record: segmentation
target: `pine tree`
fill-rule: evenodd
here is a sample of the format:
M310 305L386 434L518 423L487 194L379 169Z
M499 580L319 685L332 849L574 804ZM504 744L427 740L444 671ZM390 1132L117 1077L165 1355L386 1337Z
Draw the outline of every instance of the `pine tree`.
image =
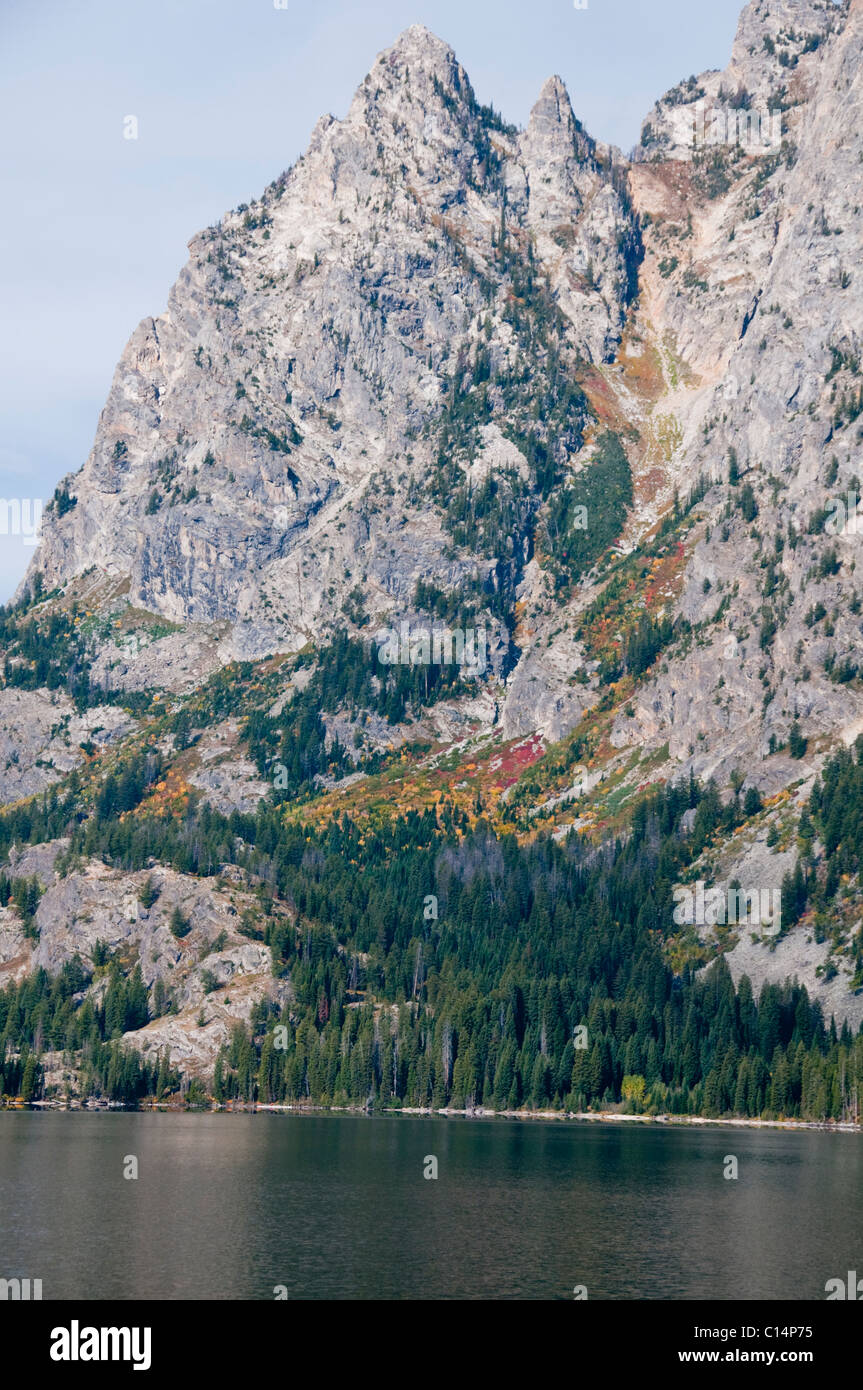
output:
M36 1097L37 1091L38 1074L39 1070L35 1053L29 1052L24 1063L20 1094L25 1103L29 1103Z
M191 924L184 916L178 904L172 911L170 922L170 930L173 936L178 939L184 938L191 931Z

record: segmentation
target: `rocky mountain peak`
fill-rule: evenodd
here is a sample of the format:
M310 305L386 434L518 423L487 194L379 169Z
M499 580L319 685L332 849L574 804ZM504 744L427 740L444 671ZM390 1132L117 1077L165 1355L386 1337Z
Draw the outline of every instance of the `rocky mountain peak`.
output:
M228 621L235 636L225 653L256 654L301 644L336 613L354 583L346 554L376 527L361 505L360 490L396 458L434 456L428 443L453 380L476 355L478 332L491 333L494 371L510 373L516 350L509 318L514 268L500 243L502 222L509 256L528 255L528 232L536 237L537 266L560 297L570 349L591 360L609 356L619 333L628 286L622 244L628 218L608 177L587 156L590 148L559 77L546 82L523 138L477 98L451 48L422 26L412 26L377 59L344 120L319 120L306 155L250 206L243 205L190 242L190 258L171 293L167 312L138 326L119 364L90 458L71 484L78 504L46 519L38 566L46 582L61 582L95 564L128 576L138 602L174 620ZM370 546L366 575L377 570L384 607L405 601L422 569L415 533ZM305 549L311 536L333 549L311 559ZM420 525L428 543L439 547L436 522ZM449 586L459 573L450 556L442 564Z
M580 123L576 120L568 91L562 79L555 74L546 80L531 111L526 132L528 141L538 151L545 146L551 156L560 152L570 156L575 148L580 147L583 152L589 145Z
M455 61L455 54L450 45L436 35L426 26L420 23L416 23L405 28L390 47L382 52L376 61L375 67L388 64L393 65L397 60L416 63L428 69L440 64L449 64Z
M571 124L574 118L569 94L563 79L556 74L546 78L531 112L530 121L535 122L550 117L560 123Z
M405 108L417 103L422 110L434 106L472 104L473 94L470 82L453 49L424 26L417 24L403 31L394 44L381 52L358 89L356 99L362 111L367 111L370 104L378 103L386 109L398 109L402 115Z
M369 196L368 178L398 181L397 196L409 189L439 190L453 183L462 185L467 178L482 184L486 174L487 139L482 127L481 112L468 76L450 47L422 25L415 25L404 31L393 45L382 52L358 88L345 121L327 125L318 144L336 190L341 182L352 199L358 194L363 203Z
M546 80L531 111L527 128L522 139L522 145L535 167L586 160L593 155L595 145L575 116L568 91L562 79L555 75Z
M595 166L593 160L595 146L574 114L567 88L558 75L546 80L531 111L527 127L520 138L519 145L530 187L529 223L535 227L564 220L573 205L580 208L597 189Z

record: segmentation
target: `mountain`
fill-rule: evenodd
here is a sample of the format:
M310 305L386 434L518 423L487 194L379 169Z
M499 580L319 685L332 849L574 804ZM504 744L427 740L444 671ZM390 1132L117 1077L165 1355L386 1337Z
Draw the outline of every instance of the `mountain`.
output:
M305 156L251 204L196 237L163 316L141 323L121 358L90 457L72 483L78 505L47 527L38 565L47 585L63 584L94 566L129 581L129 600L178 623L230 623L214 661L294 649L331 626L359 576L346 573L360 553L367 597L382 612L405 610L418 577L438 577L449 589L467 575L514 563L511 556L460 554L441 560L447 531L414 499L434 462L442 416L453 387L467 395L478 350L485 371L511 379L485 407L484 469L527 468L501 437L524 422L548 383L540 372L518 390L519 347L537 346L541 360L556 348L568 363L612 357L624 320L636 228L615 185L613 162L579 128L560 80L546 84L522 136L477 103L468 79L449 48L417 25L381 56L360 87L345 121L320 120ZM558 451L562 468L580 443L582 417L574 402ZM546 274L567 323L541 324ZM513 306L514 276L507 257L514 261L524 306ZM524 259L533 236L535 265Z
M522 131L479 102L452 49L418 24L376 60L343 121L321 118L305 155L261 194L194 238L165 313L138 326L121 357L88 461L56 489L29 572L0 626L3 660L0 980L65 979L49 1038L7 1033L18 1070L41 1048L41 1083L115 1088L147 1086L112 1037L180 1068L186 1085L273 1096L365 1096L398 1074L398 1045L417 1054L392 1097L619 1100L623 1076L643 1076L663 1105L814 1111L863 1019L863 934L860 929L861 598L856 587L858 462L863 396L860 359L863 0L754 0L743 9L728 68L685 80L656 103L629 158L588 135L559 77L547 80ZM658 1001L629 1050L596 1000L618 998L621 951L631 960L624 992L638 1014L649 974L671 1001L682 987L714 1048L721 1017L704 991L730 989L737 1020L725 1066L708 1050L691 1070ZM490 1038L448 994L460 958L490 1015L499 996L503 1080ZM588 1085L565 1039L589 1011L608 1042ZM701 918L696 886L759 895L748 919ZM467 634L473 664L426 660L421 634L435 625ZM317 1074L308 1047L330 1048L338 1019L346 1075ZM505 916L507 949L485 938L495 911ZM420 1077L428 1024L440 1064ZM562 882L573 913L551 929ZM331 855L358 866L349 891ZM392 663L403 630L421 645ZM291 1036L283 1059L274 1040L275 1019ZM744 1020L755 990L762 1033ZM452 926L429 927L447 900Z

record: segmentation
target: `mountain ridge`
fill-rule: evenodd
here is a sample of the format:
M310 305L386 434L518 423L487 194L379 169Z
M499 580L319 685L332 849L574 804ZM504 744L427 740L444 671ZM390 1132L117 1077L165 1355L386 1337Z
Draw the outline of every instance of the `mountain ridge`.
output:
M80 799L79 823L102 815L111 778L142 790L120 814L135 819L142 805L181 823L201 806L245 817L261 798L318 827L401 812L426 816L451 799L472 828L611 843L658 787L713 782L730 821L679 870L794 895L799 911L776 942L762 932L675 931L656 908L669 959L697 968L722 955L736 982L799 979L842 1020L863 1020L855 931L859 888L851 859L840 891L831 836L807 833L823 784L863 731L855 519L832 526L837 501L856 493L860 411L860 209L849 192L860 184L863 5L757 0L744 7L728 68L683 82L653 107L631 160L584 131L560 77L546 79L522 131L479 102L452 48L417 24L377 58L342 121L321 117L305 154L258 198L196 235L163 314L138 325L121 357L87 462L61 483L4 632L5 680L0 709L8 760L0 793L12 809L51 788ZM17 978L103 940L155 947L143 978L148 989L178 965L185 1009L203 1008L202 971L172 943L160 908L155 937L139 911L112 919L99 862L65 862L77 838L48 810L36 949L11 908L0 908L0 968ZM386 671L375 653L382 634L403 624L483 629L489 658L481 679L435 668ZM256 976L240 1015L247 1021L264 1000L290 1011L291 984L258 979L271 942L251 952L227 923L228 954L213 977ZM232 1014L222 1007L209 1044L170 1014L143 1029L199 1069L230 1036ZM256 874L217 893L211 916L248 914L269 876ZM140 892L146 871L114 863L111 892ZM781 114L781 139L753 139L752 111ZM166 879L165 907L182 909L182 887ZM710 141L712 109L722 108L726 139ZM53 631L54 657L23 626Z

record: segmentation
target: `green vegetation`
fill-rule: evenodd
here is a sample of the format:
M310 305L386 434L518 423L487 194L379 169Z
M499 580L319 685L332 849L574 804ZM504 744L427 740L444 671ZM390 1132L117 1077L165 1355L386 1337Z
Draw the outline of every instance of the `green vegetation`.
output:
M319 839L315 867L286 873L300 916L295 930L271 937L276 969L289 969L297 1001L279 1020L260 1011L249 1035L239 1028L216 1069L216 1096L411 1105L578 1106L618 1101L625 1077L644 1077L643 1108L679 1113L839 1115L845 1098L836 1079L842 1068L846 1095L863 1071L863 1041L825 1027L820 1009L799 986L765 986L756 1004L746 979L737 994L721 959L704 979L669 971L659 940L671 918L670 879L727 815L715 793L689 785L640 803L630 840L596 861L586 847L540 839L527 848L483 828L454 840L445 807L440 828L431 815L409 817L370 839L345 820ZM697 800L696 824L689 844L676 828L688 801ZM440 902L439 920L425 922L422 905L431 892ZM588 1049L575 1050L572 1031L587 1025ZM363 864L361 876L344 870L351 859ZM276 1047L276 1024L287 1030Z
M562 589L576 582L620 535L633 499L632 475L627 457L618 436L607 430L598 441L593 460L564 487L557 489L549 502L544 526L549 552L548 566L554 574L557 588Z
M450 803L373 828L344 817L323 830L285 822L278 807L261 804L257 814L222 816L203 805L181 820L138 812L121 823L101 817L98 806L78 825L72 803L47 795L30 812L33 833L71 833L70 855L94 857L131 871L156 860L189 874L213 874L232 862L259 888L261 933L272 950L274 972L290 974L295 999L280 1017L261 1004L248 1031L238 1027L215 1067L216 1096L345 1103L576 1107L620 1101L625 1083L630 1104L675 1113L840 1116L851 1088L863 1078L863 1040L825 1025L820 1009L798 985L765 985L756 1001L745 979L736 993L722 959L702 978L686 966L675 976L664 947L672 922L672 885L713 838L739 823L746 810L693 781L652 792L636 804L628 837L600 852L575 836L563 845L543 836L521 845L513 835L496 836L482 819L473 826ZM128 1061L106 1041L143 1003L133 974L129 995L98 1011L90 999L75 1007L81 976L71 985L58 985L40 974L0 996L0 1041L13 1067L60 1036L68 1049L85 1044L94 1085L105 1087L114 1057L113 1087L128 1095L152 1093L153 1071L124 1079ZM843 754L817 790L815 816L831 855L862 852L860 763ZM21 836L23 807L0 816L0 844ZM588 1049L574 1047L574 1029L588 1027ZM291 907L293 922L271 909L276 900ZM696 811L691 832L680 830L685 810ZM18 1007L26 989L34 991L34 1006ZM35 1007L56 991L58 1006ZM433 894L438 915L425 913Z
M36 910L38 906L42 891L38 878L34 875L27 877L9 877L0 871L0 906L5 907L12 905L21 920L25 936L32 940L38 940L38 933L34 920Z
M486 556L523 563L525 544L532 544L538 509L561 480L565 458L580 448L590 406L563 359L567 333L566 322L529 248L525 257L507 235L503 210L497 247L499 272L507 296L502 316L513 332L514 345L505 359L495 361L485 333L469 360L461 354L453 366L449 396L436 428L438 451L431 492L456 543ZM528 461L526 478L511 470L488 476L476 488L467 480L461 464L472 462L480 447L480 428L494 421Z
M511 601L507 596L503 585L499 582L493 587L487 582L476 579L461 583L457 588L445 591L432 582L418 580L413 598L413 605L419 613L426 613L439 622L464 629L477 625L485 612L503 621L512 620Z
M116 967L112 969L103 1007L96 1006L89 997L80 1005L75 998L91 982L92 974L77 956L52 978L42 967L18 984L12 983L0 992L0 1095L21 1096L28 1101L41 1095L43 1083L43 1051L63 1052L69 1062L73 1053L80 1053L83 1093L132 1104L146 1096L161 1096L179 1087L181 1077L171 1067L168 1052L152 1063L144 1062L133 1048L124 1047L119 1040L125 1031L140 1027L148 1021L147 997L138 966L126 982Z
M34 608L26 599L17 605L0 608L0 657L2 661L2 686L34 691L41 689L65 691L80 711L99 704L114 703L132 710L146 709L151 701L147 692L108 691L93 683L91 676L92 662L87 638L77 610L70 613ZM41 576L37 575L35 599L41 597Z
M806 911L814 911L817 940L824 940L829 916L837 946L844 926L841 908L840 887L847 878L860 890L860 872L863 867L863 740L862 736L857 741L854 752L843 748L827 762L821 776L814 784L807 807L799 819L798 832L802 853L794 872L783 882L783 919L796 922ZM863 987L863 931L858 930L854 938L853 955L857 987ZM802 757L807 749L796 724L792 728L791 756ZM824 846L818 864L811 857L815 834ZM848 905L853 909L854 899Z
M70 495L68 487L64 485L56 488L53 495L52 504L59 518L73 509L77 503L77 497Z
M299 665L315 664L313 674L304 689L296 691L282 713L274 716L261 709L249 713L244 731L251 753L262 776L272 778L278 764L276 789L281 796L296 799L315 791L315 776L343 777L359 767L368 772L378 771L384 761L379 753L363 759L352 758L337 738L329 738L321 714L343 712L355 720L374 712L394 725L407 721L439 699L466 692L468 681L457 664L386 665L381 659L381 649L373 641L361 641L340 630L327 647L300 658Z

